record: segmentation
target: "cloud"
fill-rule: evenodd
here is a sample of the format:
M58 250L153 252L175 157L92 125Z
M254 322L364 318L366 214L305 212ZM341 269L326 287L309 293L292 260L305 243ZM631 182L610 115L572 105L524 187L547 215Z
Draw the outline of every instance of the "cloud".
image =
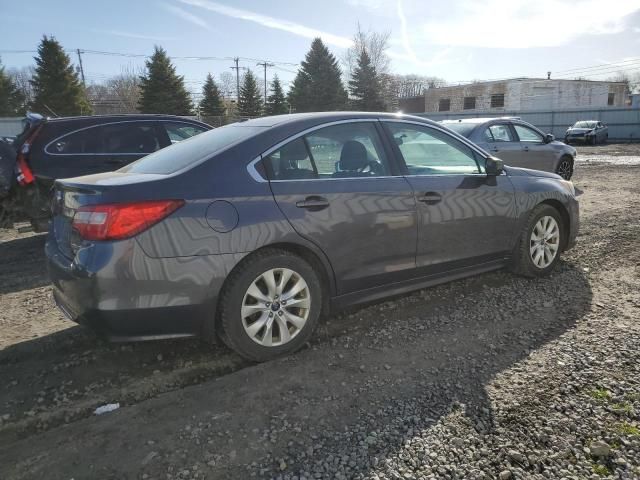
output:
M320 37L325 42L332 45L344 48L349 48L352 44L352 40L346 37L332 34L289 21L268 16L237 8L224 5L213 1L205 0L179 0L181 3L205 9L228 17L240 19L251 22L256 23L265 27L285 31L306 38L311 38Z
M160 41L172 40L176 38L174 37L158 36L148 35L117 30L110 30L92 29L93 32L98 33L117 36L128 38L143 39L147 40Z
M566 2L555 0L539 0L535 3L528 0L487 0L480 2L473 0L462 0L455 5L459 8L449 17L422 23L421 32L428 42L442 45L496 48L524 48L561 46L582 35L589 34L601 35L618 33L626 30L625 17L640 10L640 0L609 0L605 6L601 0L582 0L578 2Z
M165 3L161 3L162 7L169 12L176 15L189 22L195 25L199 26L208 30L211 30L211 28L205 21L193 14L177 6Z

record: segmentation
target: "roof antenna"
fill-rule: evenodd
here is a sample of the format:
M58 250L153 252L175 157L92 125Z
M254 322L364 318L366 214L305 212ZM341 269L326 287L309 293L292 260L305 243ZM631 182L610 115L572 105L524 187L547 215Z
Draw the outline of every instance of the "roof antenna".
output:
M548 71L547 74L547 79L550 80L551 78L551 71Z

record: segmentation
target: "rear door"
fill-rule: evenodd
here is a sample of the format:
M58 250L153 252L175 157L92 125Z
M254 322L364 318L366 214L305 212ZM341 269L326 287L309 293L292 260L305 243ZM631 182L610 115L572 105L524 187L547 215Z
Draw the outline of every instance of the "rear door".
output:
M387 120L384 124L406 166L406 177L413 188L417 203L419 231L416 263L421 275L437 274L501 259L508 255L515 222L515 200L513 187L507 175L487 176L484 172L484 158L468 146L444 131L426 125Z
M513 123L514 130L522 147L521 162L518 166L533 169L553 172L555 167L556 153L552 145L545 142L544 135L536 130L525 125L517 123Z
M481 134L479 145L494 156L501 159L508 165L519 166L522 161L522 147L515 136L508 123L496 123L483 127Z
M271 189L278 205L298 234L318 245L328 257L333 267L339 295L410 278L414 274L417 231L415 201L411 186L398 172L388 148L384 146L377 121L339 122L319 128L289 141L265 156L265 166L269 173Z

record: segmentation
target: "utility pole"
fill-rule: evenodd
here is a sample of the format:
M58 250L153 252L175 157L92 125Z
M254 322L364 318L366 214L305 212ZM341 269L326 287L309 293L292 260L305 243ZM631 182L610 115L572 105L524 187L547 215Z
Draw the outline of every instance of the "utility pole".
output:
M234 59L235 65L234 67L230 67L230 68L235 70L236 72L236 80L237 92L236 90L237 96L237 103L239 104L240 89L239 84L239 68L240 70L239 63L239 59L240 58L236 57Z
M275 65L273 63L269 63L265 61L261 63L257 63L257 66L263 66L264 68L264 103L266 109L267 101L267 67L271 67Z
M79 66L81 75L81 79L84 87L86 88L85 78L84 73L83 67L81 53L81 51L78 47L77 52L77 54L79 62Z

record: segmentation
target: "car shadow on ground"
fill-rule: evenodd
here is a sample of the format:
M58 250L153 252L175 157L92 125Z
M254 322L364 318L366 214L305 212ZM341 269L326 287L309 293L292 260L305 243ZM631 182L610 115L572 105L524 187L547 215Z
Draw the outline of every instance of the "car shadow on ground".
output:
M402 449L417 436L430 436L443 416L460 414L475 431L488 432L495 428L493 407L487 392L488 385L501 373L567 332L591 308L592 290L581 267L563 261L549 278L528 280L499 271L446 284L334 316L323 323L310 347L295 355L261 365L241 363L228 374L194 387L157 397L134 408L123 410L106 422L90 417L65 427L67 440L57 442L55 429L30 440L13 438L5 452L17 460L36 457L56 445L30 474L42 473L49 468L62 475L117 475L136 479L143 470L152 477L166 475L168 465L190 465L203 461L208 451L220 456L206 478L241 478L247 475L247 466L253 462L259 477L275 475L283 458L289 471L309 477L321 472L323 478L334 478L337 472L347 477L365 475L398 461ZM122 445L141 445L153 438L155 450L163 455L142 469L139 461L145 447L133 450ZM81 444L86 458L91 458L91 467L72 462L73 442ZM167 353L164 344L145 344L145 357ZM135 347L120 354L124 363L138 361ZM199 434L179 435L187 424L209 425L198 429ZM235 354L218 347L209 356L235 358ZM103 365L104 372L118 370L119 360ZM192 347L198 356L207 354L188 341L184 356ZM464 436L464 432L451 432L451 438ZM109 435L108 447L101 439ZM179 440L183 450L175 450ZM174 408L178 397L181 408Z
M44 253L44 246L47 235L34 235L32 236L24 237L0 242L0 257L2 264L0 271L0 295L48 285L49 281L47 274Z

